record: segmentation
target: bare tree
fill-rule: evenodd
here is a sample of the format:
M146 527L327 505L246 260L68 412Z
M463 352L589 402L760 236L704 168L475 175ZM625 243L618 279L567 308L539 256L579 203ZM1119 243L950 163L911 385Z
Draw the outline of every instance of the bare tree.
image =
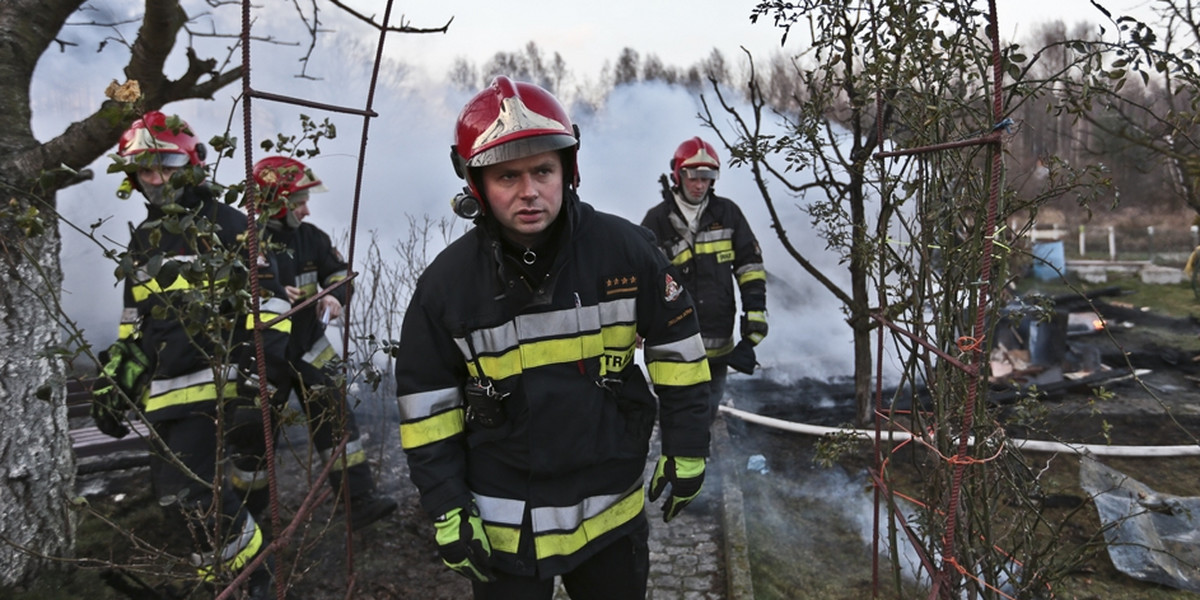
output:
M236 10L240 3L147 0L142 13L127 23L141 23L136 35L128 41L117 32L99 48L126 47L129 56L120 76L130 82L97 106L94 112L45 141L36 138L31 127L30 85L39 60L50 48L80 51L63 27L77 14L84 25L115 28L122 23L102 23L81 12L89 4L83 0L7 0L0 9L0 125L0 182L7 196L0 210L0 256L4 269L0 291L4 323L0 330L0 363L4 370L0 392L0 461L6 474L0 490L0 584L10 585L28 581L57 557L72 556L74 531L70 501L74 494L74 467L65 408L65 361L75 355L92 353L84 342L62 340L59 332L65 321L59 302L61 293L60 236L56 210L56 191L91 177L80 169L111 149L138 113L185 99L207 98L241 77L242 67L225 60L201 57L192 43L198 38L223 37L233 42L238 36L215 31L215 21L207 21L199 31L189 31L196 15L211 17L211 10ZM179 45L185 46L186 68L177 78L166 75L166 61ZM297 24L297 37L317 35L319 20L314 12ZM370 21L334 0L333 4L355 17ZM396 31L425 31L404 26Z

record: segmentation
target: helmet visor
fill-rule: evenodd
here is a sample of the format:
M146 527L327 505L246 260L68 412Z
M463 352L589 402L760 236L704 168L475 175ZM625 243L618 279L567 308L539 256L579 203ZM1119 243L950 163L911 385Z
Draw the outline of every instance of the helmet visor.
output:
M141 152L131 157L131 162L139 168L180 168L188 165L190 161L188 155L183 153L169 152Z
M564 134L551 134L527 137L503 143L478 153L467 161L467 165L471 167L480 167L493 165L508 161L527 157L574 146L577 142L575 137Z
M689 179L700 179L717 180L719 177L719 170L708 167L686 167L680 169L680 172L683 177Z

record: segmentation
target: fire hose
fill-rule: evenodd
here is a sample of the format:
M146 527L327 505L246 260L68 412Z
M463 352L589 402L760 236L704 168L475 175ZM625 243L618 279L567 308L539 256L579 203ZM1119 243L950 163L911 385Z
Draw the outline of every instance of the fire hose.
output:
M1034 452L1069 453L1084 455L1148 458L1187 456L1200 456L1200 444L1178 445L1146 446L1091 444L1009 438L1006 441L1022 450ZM875 430L832 427L794 422L760 415L727 406L720 406L720 411L745 421L778 429L802 434L820 436L832 434L849 435L866 440L875 440ZM912 433L904 431L883 431L879 433L884 441L902 442L915 437ZM976 441L972 435L967 442L973 445Z

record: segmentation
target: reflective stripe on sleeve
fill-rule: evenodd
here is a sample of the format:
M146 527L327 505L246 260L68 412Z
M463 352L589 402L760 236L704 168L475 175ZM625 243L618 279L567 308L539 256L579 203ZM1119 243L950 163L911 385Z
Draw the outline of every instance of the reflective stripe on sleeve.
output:
M450 438L464 431L464 412L462 408L455 408L446 412L423 419L409 423L402 422L399 429L403 449L408 450Z

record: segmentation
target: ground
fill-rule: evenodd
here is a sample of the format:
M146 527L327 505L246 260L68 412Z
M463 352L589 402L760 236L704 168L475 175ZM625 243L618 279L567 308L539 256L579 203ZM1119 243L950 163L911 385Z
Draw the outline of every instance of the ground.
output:
M864 445L829 468L816 465L817 445L814 438L731 420L731 436L744 464L765 465L765 469L750 468L742 478L756 599L812 598L851 599L870 597L873 588L871 555L872 495L867 469L873 466L869 446ZM1134 368L1148 370L1138 379L1114 379L1097 386L1043 386L1042 396L1021 406L1014 400L996 409L998 418L1009 422L1009 436L1100 444L1158 445L1195 444L1200 436L1200 368L1200 323L1189 316L1142 310L1135 296L1122 296L1098 303L1111 331L1069 338L1070 346L1078 352L1099 354L1104 364L1118 367L1128 361ZM1024 468L1038 477L1037 499L1045 523L1062 523L1060 546L1071 544L1084 548L1051 591L1058 598L1120 600L1195 598L1196 594L1136 580L1116 570L1095 535L1100 527L1096 511L1079 485L1079 458L1066 454L1026 453ZM762 381L734 379L737 407L786 420L832 426L847 424L852 418L850 382L800 381L781 387ZM1100 459L1102 463L1131 476L1164 494L1200 496L1200 457ZM912 491L921 489L908 465L929 457L925 451L895 455L890 471ZM901 598L924 597L919 587L905 576ZM886 556L881 561L882 590L894 590ZM1018 427L1018 410L1035 411L1037 417Z
M864 474L869 452L827 468L814 464L814 440L732 420L728 421L737 462L748 467L741 477L756 599L869 598L872 588L870 483ZM1200 437L1200 362L1200 326L1190 316L1143 310L1136 297L1108 298L1103 306L1111 332L1071 338L1072 346L1096 348L1105 364L1116 366L1128 359L1134 367L1151 371L1140 378L1108 381L1103 395L1092 389L1062 389L1037 401L1046 416L1039 427L1012 428L1010 435L1051 436L1076 442L1126 444L1188 444ZM288 597L305 600L344 598L436 600L469 597L469 584L440 564L431 523L419 506L398 447L378 442L396 437L390 415L377 418L362 420L382 488L401 503L397 514L348 539L342 519L326 502L296 534L279 564L291 584ZM100 600L165 597L118 592L104 581L109 567L118 563L151 585L160 580L149 573L162 567L161 559L149 558L167 538L161 514L149 499L146 470L135 468L80 477L79 486L79 562L64 563L63 571L46 576L26 590L0 590L0 598L51 600L86 597ZM831 425L844 424L852 413L837 401L847 389L836 382L792 382L785 386L770 386L761 375L755 378L731 377L730 389L740 407L791 420ZM1135 580L1117 571L1099 546L1062 579L1054 591L1058 598L1121 600L1195 598L1193 594ZM1078 484L1078 459L1065 455L1028 455L1028 462L1041 472L1042 492L1049 520L1076 514L1063 531L1067 539L1081 541L1098 529L1098 520ZM1162 459L1110 459L1103 462L1166 494L1200 496L1200 457ZM307 474L287 458L280 461L284 519L290 518L308 491ZM922 597L916 584L906 583L901 597ZM882 589L892 589L884 560Z

